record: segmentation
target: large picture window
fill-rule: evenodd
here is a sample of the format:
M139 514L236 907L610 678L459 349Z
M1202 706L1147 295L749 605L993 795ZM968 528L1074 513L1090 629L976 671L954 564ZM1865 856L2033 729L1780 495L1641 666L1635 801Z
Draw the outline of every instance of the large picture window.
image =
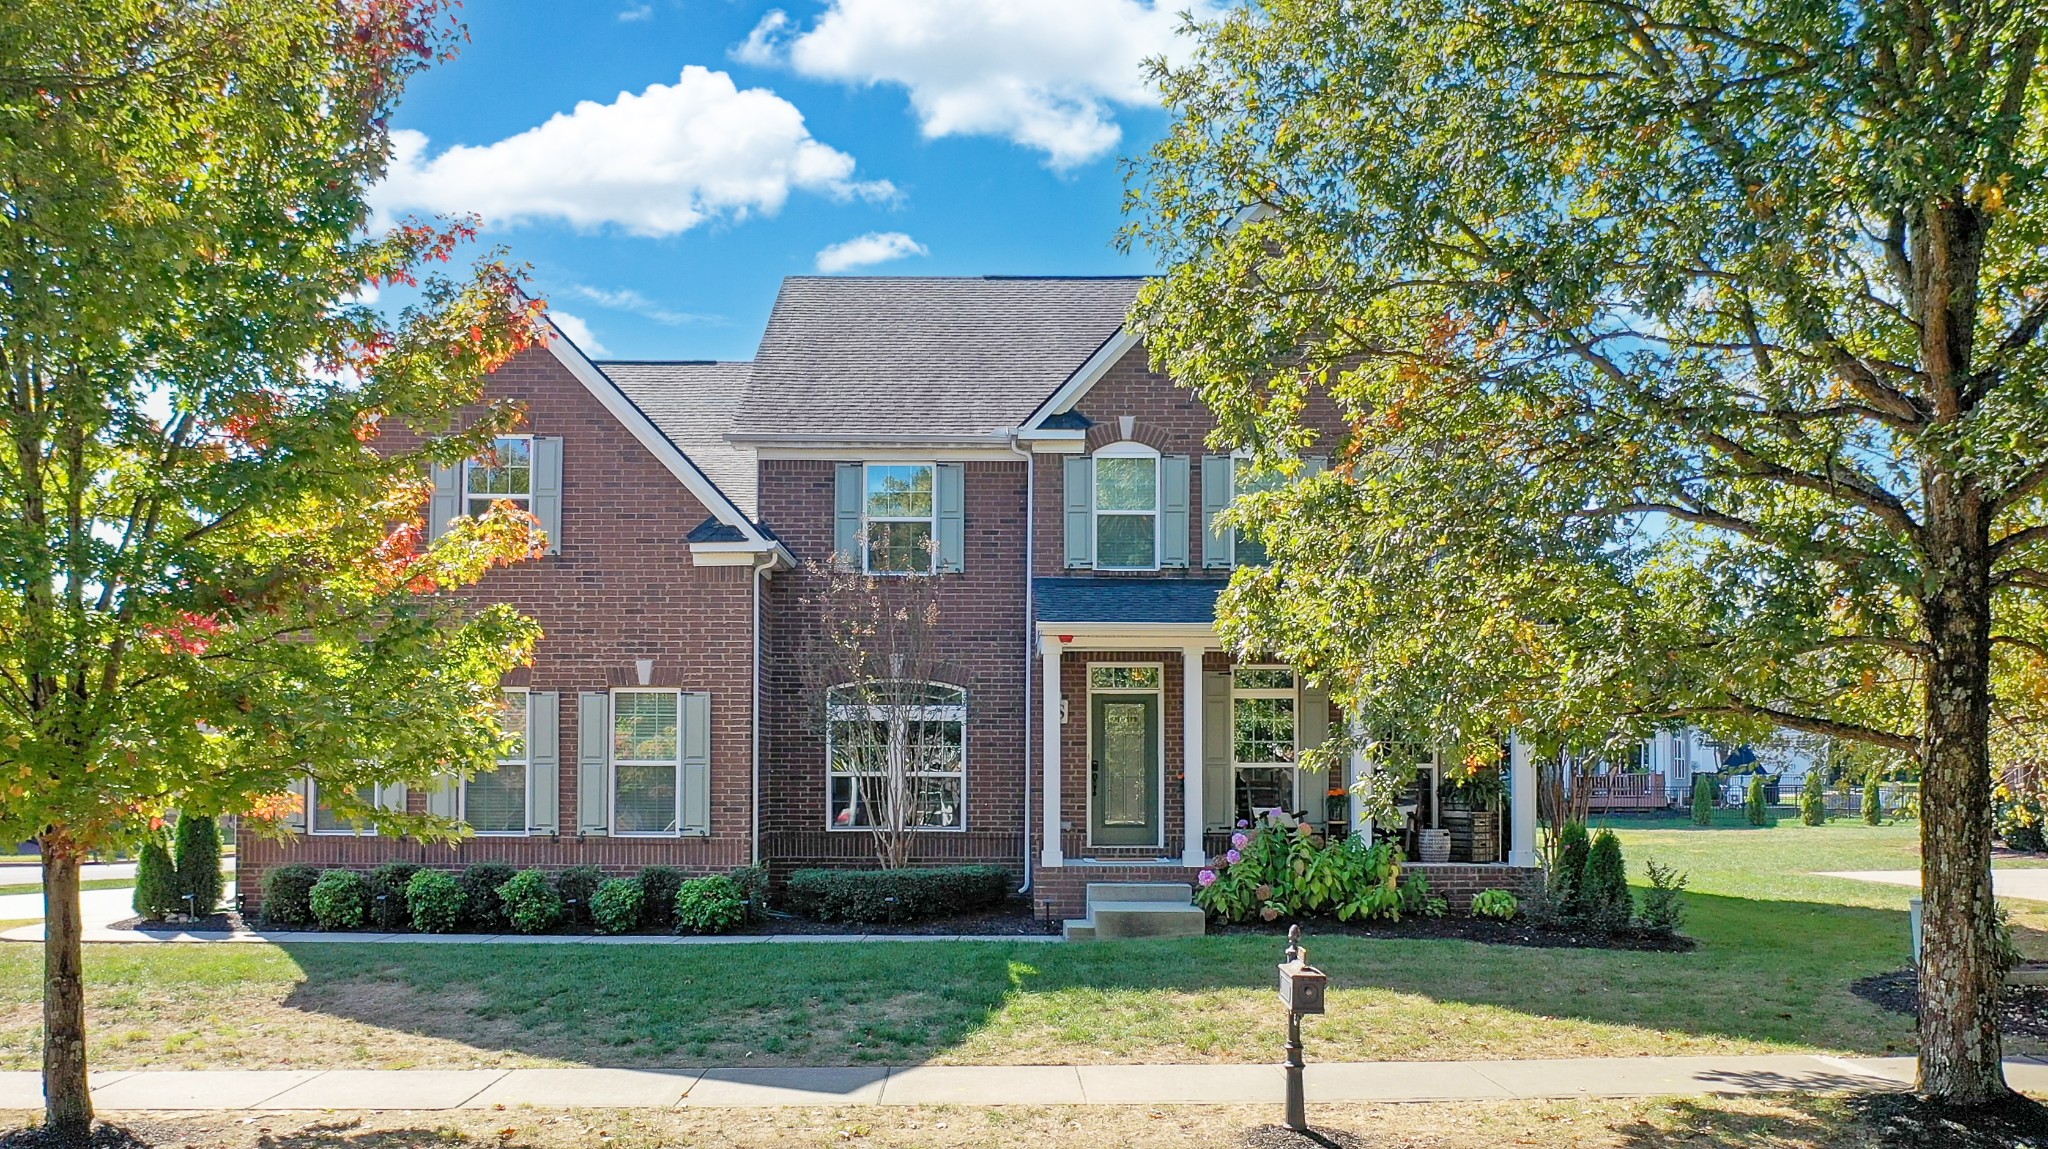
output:
M464 784L464 819L477 834L524 834L528 829L529 723L528 692L523 689L507 689L501 694L500 725L512 741L500 754L495 769L471 777Z
M681 785L680 694L677 690L617 689L612 697L613 833L625 835L676 833L679 827Z
M890 682L831 688L827 698L827 734L829 827L835 830L912 829L957 830L965 828L964 794L967 691L938 683Z
M1252 819L1261 811L1274 809L1293 810L1296 805L1296 765L1298 757L1297 686L1294 672L1288 668L1244 667L1233 670L1232 715L1233 800L1237 819Z
M465 513L472 516L483 516L495 501L508 501L530 511L532 502L532 439L526 436L498 437L483 457L467 461L464 469Z
M866 464L864 475L865 570L879 574L930 573L935 562L936 526L935 466L931 464Z
M1156 452L1137 444L1116 444L1097 453L1093 459L1095 568L1105 570L1151 570L1159 567L1160 458Z
M308 823L311 833L321 835L335 835L374 836L378 833L373 825L345 819L336 813L321 794L321 788L317 781L309 778L307 782L309 816ZM404 791L402 786L370 786L369 805L380 808L400 808Z

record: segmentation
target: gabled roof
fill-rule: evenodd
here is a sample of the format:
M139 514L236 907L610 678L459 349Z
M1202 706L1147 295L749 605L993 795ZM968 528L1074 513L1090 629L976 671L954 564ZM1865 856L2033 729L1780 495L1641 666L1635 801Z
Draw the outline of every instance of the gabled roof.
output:
M665 434L749 517L757 515L755 452L727 438L747 386L751 364L702 361L607 361L597 364Z
M785 278L763 337L732 435L753 442L986 439L1020 425L1118 333L1143 280L1139 277L807 277Z
M1054 576L1033 579L1034 612L1041 623L1083 622L1173 624L1186 623L1214 623L1216 599L1227 579L1142 578Z

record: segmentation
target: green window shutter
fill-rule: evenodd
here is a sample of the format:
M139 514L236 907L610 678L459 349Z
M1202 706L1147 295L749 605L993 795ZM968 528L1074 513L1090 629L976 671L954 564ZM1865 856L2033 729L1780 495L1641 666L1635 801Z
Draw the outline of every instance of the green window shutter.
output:
M1203 677L1203 723L1204 819L1208 829L1228 829L1234 821L1234 803L1232 770L1231 675L1227 672L1204 672Z
M1161 493L1161 534L1160 567L1185 569L1189 564L1190 532L1190 461L1188 455L1163 456L1160 461Z
M435 785L427 794L427 811L430 815L451 820L459 818L459 789L462 781L452 773L436 776Z
M833 565L839 569L860 570L864 565L861 553L861 538L864 513L864 469L861 463L839 463L835 470L835 520Z
M1307 750L1320 746L1328 738L1330 730L1329 712L1330 698L1327 690L1304 684L1299 691L1299 712L1297 718L1297 738L1300 749ZM1327 809L1328 771L1303 769L1297 773L1297 807L1305 812L1308 820L1317 823L1325 822Z
M578 799L578 832L587 835L607 835L610 827L610 696L603 692L583 692L579 699L578 732L579 752Z
M297 797L296 811L285 818L284 824L292 833L304 833L308 831L310 812L309 800L310 796L309 777L301 776L290 786L290 792Z
M528 823L530 831L553 832L559 830L559 693L533 691L528 694Z
M1304 478L1315 476L1327 468L1327 456L1304 456L1302 474Z
M533 512L547 536L546 554L561 554L562 510L562 462L563 440L558 437L536 437L532 442L532 500Z
M1064 464L1065 565L1069 568L1093 568L1093 507L1092 498L1093 466L1091 457L1066 457Z
M680 828L685 834L706 834L710 832L709 763L711 738L710 715L710 693L683 693L681 700L682 787L683 807Z
M462 465L431 464L432 492L429 513L429 540L435 540L445 534L452 519L461 513L461 495Z
M1205 455L1202 462L1201 483L1202 491L1203 567L1229 569L1234 561L1235 529L1227 526L1218 526L1216 520L1230 504L1235 460L1230 455Z
M378 788L379 800L377 804L379 808L405 814L407 808L408 789L404 784L390 784Z
M936 464L935 480L937 505L938 557L940 571L955 573L964 570L964 465L957 463Z

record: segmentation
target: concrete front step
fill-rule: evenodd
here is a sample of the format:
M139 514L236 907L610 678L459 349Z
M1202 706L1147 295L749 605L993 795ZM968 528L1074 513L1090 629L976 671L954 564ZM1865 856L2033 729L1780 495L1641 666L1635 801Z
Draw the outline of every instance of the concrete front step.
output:
M1123 883L1089 883L1086 887L1086 896L1089 907L1108 902L1168 902L1184 905L1192 904L1193 887L1185 883L1157 882L1127 882Z
M1186 903L1158 902L1111 902L1097 905L1093 912L1096 937L1102 939L1143 937L1177 937L1200 936L1205 932L1205 915L1202 910Z

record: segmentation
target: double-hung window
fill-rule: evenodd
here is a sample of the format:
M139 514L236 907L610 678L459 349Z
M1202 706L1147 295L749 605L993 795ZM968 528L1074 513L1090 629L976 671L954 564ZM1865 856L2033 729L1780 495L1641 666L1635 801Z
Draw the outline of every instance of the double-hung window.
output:
M316 780L308 778L307 785L310 832L317 835L376 835L376 828L372 825L343 818L326 801ZM376 808L401 809L404 793L402 785L375 785L369 788L368 804Z
M886 682L832 688L827 697L828 815L831 830L882 829L960 830L965 828L964 794L967 691L940 683Z
M670 689L618 689L612 693L613 833L620 834L673 834L681 823L681 785L680 692Z
M464 785L464 819L477 834L524 834L528 828L529 724L528 692L522 689L505 689L501 694L500 723L509 741L501 750L495 769L472 776Z
M1160 455L1146 446L1126 442L1111 445L1096 453L1093 460L1094 567L1099 570L1153 570L1159 567L1160 479Z
M1239 667L1232 671L1232 737L1233 803L1237 819L1251 819L1270 809L1293 810L1296 806L1296 766L1298 757L1297 682L1292 669L1273 667Z
M527 511L532 509L533 481L533 442L531 436L506 436L497 438L490 449L478 458L470 460L464 466L465 513L474 517L485 515L495 501L508 501Z
M931 573L934 568L937 546L935 481L937 468L932 464L868 463L864 471L865 571L874 574Z

